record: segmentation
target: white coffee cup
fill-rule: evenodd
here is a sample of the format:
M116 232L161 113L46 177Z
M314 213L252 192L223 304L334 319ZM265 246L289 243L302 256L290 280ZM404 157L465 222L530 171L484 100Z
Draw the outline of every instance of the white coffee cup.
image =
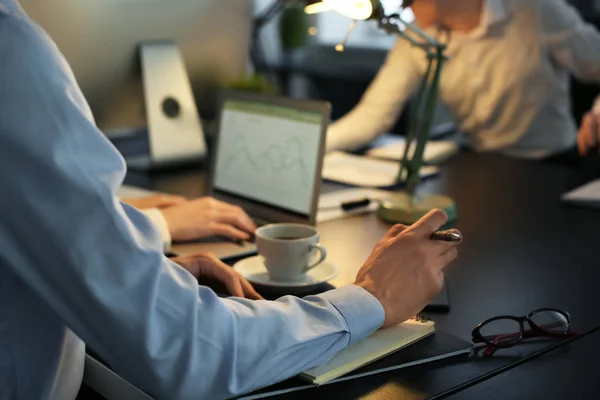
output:
M270 278L275 281L299 281L303 279L308 271L323 262L326 257L326 251L319 243L319 235L317 230L313 227L306 225L290 223L275 223L258 228L256 232L256 242L259 255L262 256Z

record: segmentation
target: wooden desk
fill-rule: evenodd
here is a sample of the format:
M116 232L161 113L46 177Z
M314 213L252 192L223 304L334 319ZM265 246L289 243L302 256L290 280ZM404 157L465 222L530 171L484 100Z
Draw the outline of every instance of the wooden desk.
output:
M499 314L523 315L541 307L563 308L571 313L575 330L586 332L600 326L598 299L600 276L597 232L600 225L600 213L565 206L558 200L562 193L597 175L597 169L578 170L539 162L521 161L498 156L463 153L443 166L442 176L422 185L424 191L437 191L448 194L457 201L459 213L458 228L462 230L465 239L458 262L448 272L447 278L452 310L447 314L429 314L439 328L468 340L473 327L483 320ZM548 342L533 342L502 351L491 359L460 359L422 366L282 396L282 400L314 396L318 398L405 399L419 399L435 396L496 369L510 365L546 346ZM375 244L389 227L373 214L329 222L319 226L323 244L327 247L330 259L339 265L342 271L332 284L339 285L350 283ZM129 173L126 183L193 196L203 193L204 172L199 171L148 176ZM334 190L340 186L324 183L323 190Z

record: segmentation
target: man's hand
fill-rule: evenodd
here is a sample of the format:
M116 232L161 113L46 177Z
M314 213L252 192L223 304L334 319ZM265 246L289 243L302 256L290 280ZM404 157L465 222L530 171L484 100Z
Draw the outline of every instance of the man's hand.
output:
M186 201L185 197L173 195L165 194L157 194L142 197L132 198L127 198L121 199L121 201L134 207L139 209L158 208L164 208L174 206L185 202Z
M430 236L447 222L447 216L442 210L434 210L410 227L399 225L392 227L384 237L376 246L374 250L359 272L356 281L356 285L362 287L379 300L383 307L385 312L384 328L396 325L419 313L439 292L443 286L444 278L443 269L457 257L457 243L432 240Z
M242 209L214 199L209 196L189 201L161 210L167 222L173 241L183 241L214 236L221 236L233 239L245 240L249 239L256 229L256 225Z
M201 283L215 281L225 286L229 293L234 296L256 300L263 299L246 279L232 268L226 265L213 255L209 253L201 253L196 255L190 256L172 258L171 260L184 268L197 278Z
M579 154L583 156L587 155L589 151L597 147L600 142L600 112L590 111L584 115L578 135L578 144Z

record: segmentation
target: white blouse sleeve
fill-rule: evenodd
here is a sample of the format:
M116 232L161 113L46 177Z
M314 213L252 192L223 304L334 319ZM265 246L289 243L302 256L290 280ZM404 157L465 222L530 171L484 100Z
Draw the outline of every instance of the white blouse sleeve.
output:
M417 58L418 54L406 40L398 39L394 47L390 51L384 64L356 107L348 114L335 122L329 127L327 135L327 151L340 150L353 150L372 141L375 137L391 128L396 121L406 101L415 91L418 86L422 72L418 66Z

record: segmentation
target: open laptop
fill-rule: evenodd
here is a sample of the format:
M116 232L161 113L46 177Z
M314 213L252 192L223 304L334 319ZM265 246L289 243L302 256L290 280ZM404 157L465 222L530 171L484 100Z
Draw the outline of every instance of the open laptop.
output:
M316 219L326 132L330 115L330 105L324 102L300 100L238 92L226 92L223 98L217 138L214 150L207 193L220 200L242 207L251 218L259 225L278 222L291 222L315 225ZM193 242L173 244L172 253L179 255L193 254L202 251L210 251L222 259L247 255L256 252L255 243L237 243L220 238L211 238Z

